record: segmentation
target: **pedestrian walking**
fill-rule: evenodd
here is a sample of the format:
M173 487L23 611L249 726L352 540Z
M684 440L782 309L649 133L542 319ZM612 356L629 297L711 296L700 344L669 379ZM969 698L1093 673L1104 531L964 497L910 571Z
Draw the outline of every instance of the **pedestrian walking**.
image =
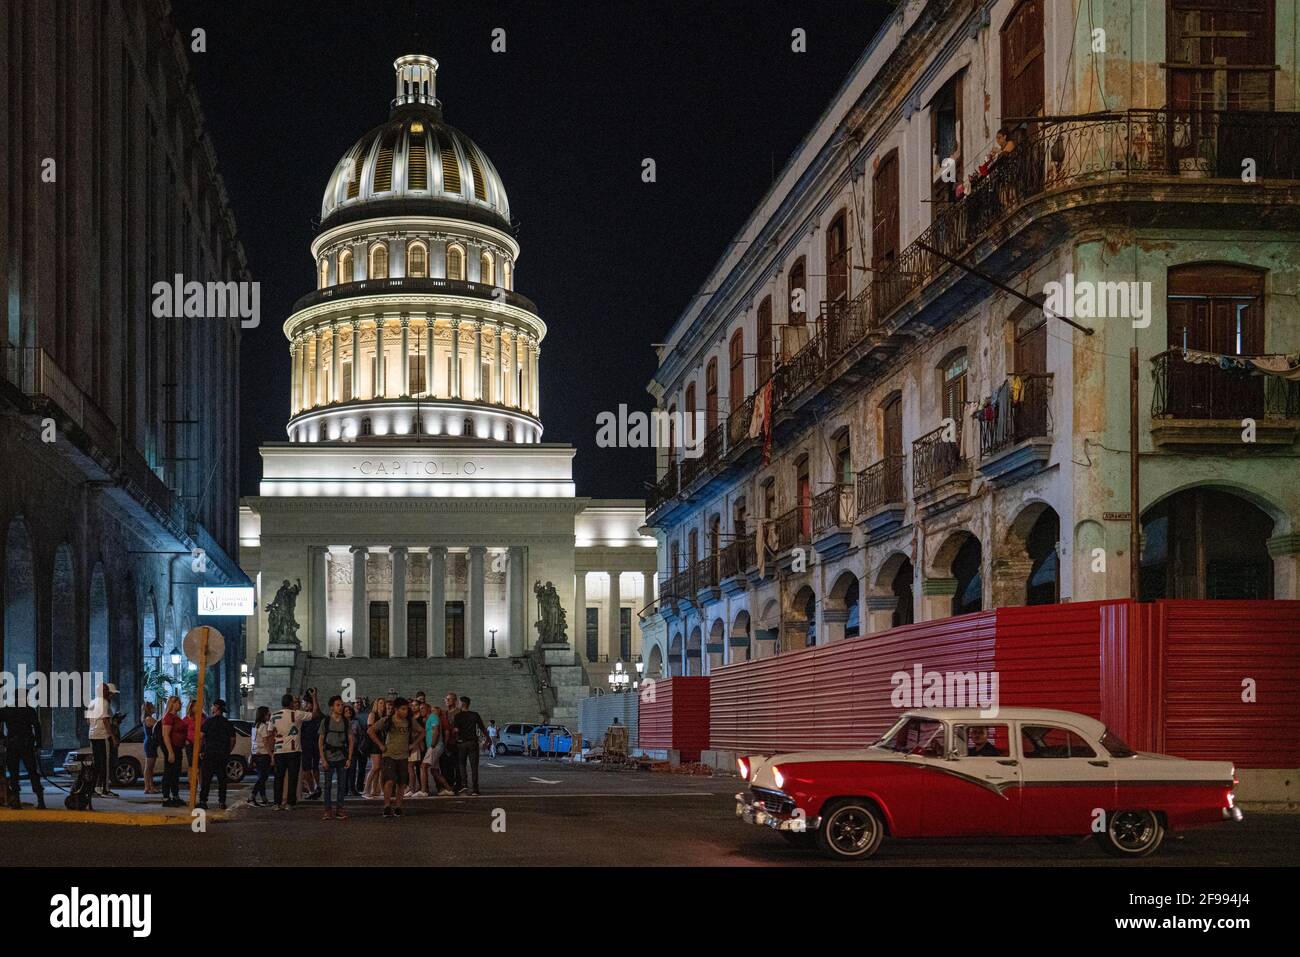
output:
M495 759L497 755L497 747L499 735L499 730L495 724L495 720L490 718L487 729L488 735L488 740L487 744L490 756Z
M172 695L167 701L167 711L162 720L162 743L164 751L164 767L162 783L163 807L179 807L182 803L179 796L180 765L184 754L187 730L181 712L182 703L180 697Z
M479 757L481 748L479 734L488 739L488 732L479 714L470 708L470 698L462 696L459 700L461 707L453 719L456 735L458 754L458 775L460 786L459 794L469 790L472 782L472 793L476 796L480 795L479 784Z
M198 805L206 810L212 776L216 774L218 782L218 804L221 810L226 810L227 788L227 765L235 745L235 729L226 716L226 704L224 700L218 699L212 703L212 715L201 724L202 737L200 746L201 788Z
M301 729L303 723L320 712L313 688L312 697L312 711L296 708L294 695L286 693L281 699L282 707L271 715L271 722L274 729L275 787L277 798L277 808L284 811L296 805L298 800L299 775L301 768Z
M352 723L348 719L340 696L334 695L329 701L329 713L319 721L319 739L318 746L324 777L323 795L325 808L323 819L345 820L344 800L352 764L355 745ZM330 797L332 783L334 787L335 799L332 809Z
M5 746L6 804L13 809L21 809L20 762L25 768L35 796L38 809L46 809L36 750L41 738L40 716L35 708L24 704L18 706L0 707L0 724L3 728Z
M260 706L255 714L251 746L252 758L257 777L253 786L250 801L253 806L266 806L270 804L266 795L266 784L271 771L274 747L274 729L270 719L270 709L266 706Z
M116 686L111 683L105 683L100 686L99 693L85 713L88 726L93 759L93 779L98 795L105 797L117 797L110 787L110 777L115 754L117 733L111 699L118 694Z
M443 709L434 706L425 724L425 752L421 768L425 793L443 796L454 794L442 771L442 762L446 749L444 732Z

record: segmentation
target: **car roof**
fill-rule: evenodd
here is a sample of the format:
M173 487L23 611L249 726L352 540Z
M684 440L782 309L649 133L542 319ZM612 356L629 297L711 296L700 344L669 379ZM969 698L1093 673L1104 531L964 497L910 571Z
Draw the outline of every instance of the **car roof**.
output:
M1078 713L1055 709L1018 707L999 707L993 715L980 708L931 708L911 709L903 713L904 717L912 716L947 721L971 721L992 723L998 721L1013 720L1023 722L1037 720L1067 724L1100 738L1107 728L1100 720Z

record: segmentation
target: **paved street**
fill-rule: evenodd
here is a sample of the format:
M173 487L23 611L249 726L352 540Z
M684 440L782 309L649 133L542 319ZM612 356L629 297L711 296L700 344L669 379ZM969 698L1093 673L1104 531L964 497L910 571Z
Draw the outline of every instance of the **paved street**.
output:
M427 799L407 802L404 819L383 820L380 802L351 800L347 822L323 822L316 801L286 813L240 805L200 835L184 827L139 827L68 824L0 823L6 865L271 865L327 863L433 865L456 861L484 865L664 866L820 865L820 856L789 845L779 836L739 823L731 798L740 786L735 778L620 772L510 756L483 764L483 797ZM1121 866L1199 866L1294 865L1300 845L1300 815L1248 814L1245 823L1192 832L1168 842L1153 859ZM924 841L886 842L870 866L1028 865L1033 866L1116 866L1090 842L1013 844ZM495 809L505 809L505 833L493 832ZM245 786L234 791L231 805L248 794ZM104 809L128 802L103 802Z

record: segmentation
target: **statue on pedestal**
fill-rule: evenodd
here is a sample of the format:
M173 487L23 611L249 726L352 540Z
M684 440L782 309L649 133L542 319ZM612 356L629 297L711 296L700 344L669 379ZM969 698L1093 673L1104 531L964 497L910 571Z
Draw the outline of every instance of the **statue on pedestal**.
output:
M544 644L567 644L567 631L566 614L561 604L560 598L552 582L548 581L544 586L538 580L533 586L538 605L539 618L535 625L539 641Z
M296 646L300 644L297 634L299 626L295 618L296 599L301 590L301 579L293 586L286 578L277 592L274 600L264 608L268 611L268 622L269 644L291 644Z

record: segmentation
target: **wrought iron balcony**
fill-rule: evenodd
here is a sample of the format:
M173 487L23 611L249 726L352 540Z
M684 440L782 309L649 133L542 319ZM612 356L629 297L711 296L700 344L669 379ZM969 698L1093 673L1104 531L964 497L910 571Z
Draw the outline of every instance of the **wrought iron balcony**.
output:
M1029 439L1049 436L1051 431L1050 403L1052 383L1052 374L1020 374L1009 377L990 401L993 412L993 419L980 418L980 452L981 460L990 458L1009 448Z
M947 428L942 426L913 441L913 491L916 496L921 496L933 490L947 479L960 476L967 471L968 463L961 449L962 423L957 422L955 441L943 438Z
M693 586L696 593L706 589L716 588L719 580L719 555L711 554L695 562L693 569Z
M777 536L777 553L784 553L795 547L811 545L811 506L797 506L778 517L775 521Z
M865 517L875 513L886 506L904 501L903 480L904 456L900 454L888 455L859 472L857 476L857 503L859 516Z
M755 535L745 535L737 538L722 549L720 558L719 575L722 580L742 575L750 569L756 567L757 561L755 546Z
M1152 437L1156 445L1189 449L1220 447L1242 448L1243 419L1254 421L1254 444L1260 446L1285 446L1293 444L1300 435L1300 383L1269 375L1253 374L1245 369L1223 368L1216 364L1188 361L1181 350L1173 349L1156 355L1151 359L1154 384L1152 404Z
M854 487L849 484L836 484L815 495L812 500L812 532L815 537L829 530L851 527L855 521L854 497Z

